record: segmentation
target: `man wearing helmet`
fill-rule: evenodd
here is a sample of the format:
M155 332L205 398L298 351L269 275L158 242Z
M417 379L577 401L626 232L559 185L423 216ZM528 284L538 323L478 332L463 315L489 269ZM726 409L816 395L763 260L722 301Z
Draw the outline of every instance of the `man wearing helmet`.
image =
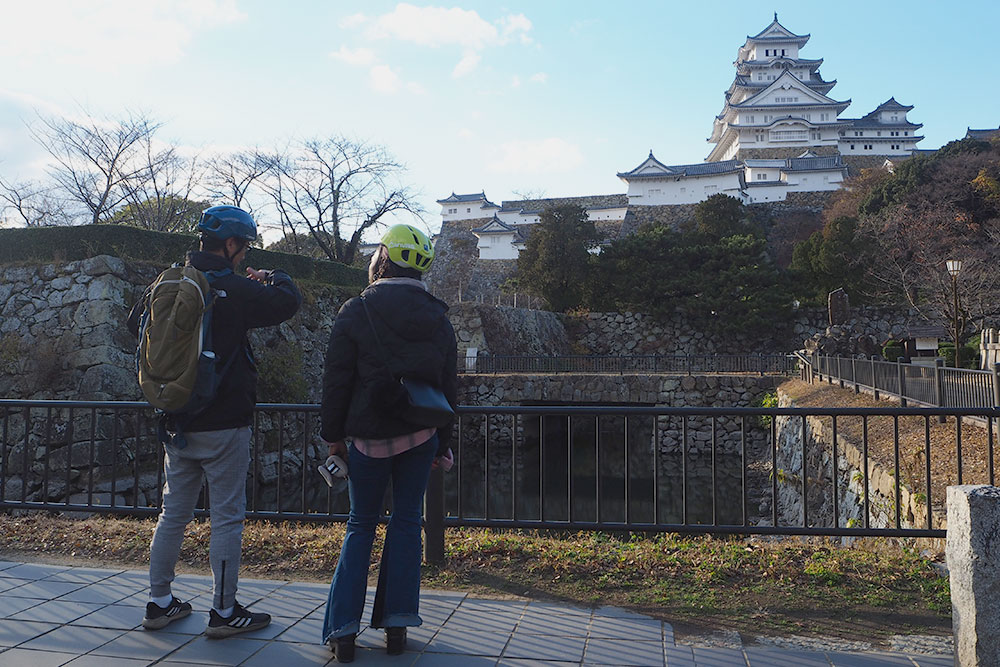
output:
M256 399L257 373L247 335L249 329L277 325L293 316L301 304L301 295L289 276L281 270L256 270L248 266L245 277L235 274L257 236L257 226L249 214L236 206L214 206L205 210L197 228L201 231L200 251L188 253L187 263L213 277L212 286L217 295L212 308L212 339L218 368L225 368L215 398L184 427L187 444L182 450L166 443L164 457L165 480L161 512L152 538L150 558L150 598L143 621L144 628L154 631L190 614L193 606L171 595L171 584L186 525L191 521L204 478L208 483L211 502L210 561L214 576L214 596L206 635L217 638L261 628L270 623L270 615L246 611L235 599L241 552L252 417ZM131 330L136 333L144 299L140 300L128 318Z
M322 637L332 647L339 662L352 662L365 598L366 583L376 525L380 517L383 496L391 479L393 503L381 563L371 626L386 629L386 649L392 655L405 649L407 627L422 624L418 614L421 550L421 518L423 498L433 461L447 453L452 424L437 428L405 420L400 404L386 398L398 395L390 384L397 378L415 379L439 389L453 408L457 402L456 343L446 304L429 294L421 278L433 262L434 250L425 234L413 226L396 224L386 232L368 267L370 284L359 297L345 303L334 322L325 362L321 414L323 439L330 445L330 453L348 458L351 510L344 542L330 589Z

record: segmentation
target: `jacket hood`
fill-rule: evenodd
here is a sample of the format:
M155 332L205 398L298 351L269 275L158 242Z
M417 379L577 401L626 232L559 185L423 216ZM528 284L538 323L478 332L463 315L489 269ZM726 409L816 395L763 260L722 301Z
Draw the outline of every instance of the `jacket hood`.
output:
M440 325L442 316L449 310L447 304L432 295L419 285L402 282L380 281L366 288L362 293L373 317L379 320L379 325L385 326L398 336L406 340L424 340L430 338Z

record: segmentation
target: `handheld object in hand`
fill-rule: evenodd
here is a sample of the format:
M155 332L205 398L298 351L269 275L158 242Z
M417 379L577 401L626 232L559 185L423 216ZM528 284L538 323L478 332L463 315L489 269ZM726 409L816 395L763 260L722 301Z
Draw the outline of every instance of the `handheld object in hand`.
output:
M348 468L346 462L340 457L336 455L330 455L322 465L318 466L318 471L328 486L340 490L346 483L348 476Z

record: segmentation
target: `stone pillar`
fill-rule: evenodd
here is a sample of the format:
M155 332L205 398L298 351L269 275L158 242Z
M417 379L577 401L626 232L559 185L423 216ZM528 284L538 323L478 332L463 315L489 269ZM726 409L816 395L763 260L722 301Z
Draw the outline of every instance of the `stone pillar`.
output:
M963 667L1000 665L1000 544L1000 488L986 485L963 485L947 487L947 540L946 553L953 609L953 631L955 646L955 665Z

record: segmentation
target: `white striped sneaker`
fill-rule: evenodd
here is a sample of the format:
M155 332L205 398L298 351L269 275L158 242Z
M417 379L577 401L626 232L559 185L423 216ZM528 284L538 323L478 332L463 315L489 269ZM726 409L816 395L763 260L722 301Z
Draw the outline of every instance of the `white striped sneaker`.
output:
M171 601L166 608L160 607L151 601L147 603L145 615L142 622L142 626L148 630L154 630L163 628L173 621L183 618L191 614L192 610L191 604L186 602L181 602L177 597L172 597Z
M262 613L254 613L243 608L238 602L234 602L233 614L227 618L223 618L214 609L210 610L209 624L204 634L211 638L223 638L237 634L257 630L267 626L271 620L270 614Z

